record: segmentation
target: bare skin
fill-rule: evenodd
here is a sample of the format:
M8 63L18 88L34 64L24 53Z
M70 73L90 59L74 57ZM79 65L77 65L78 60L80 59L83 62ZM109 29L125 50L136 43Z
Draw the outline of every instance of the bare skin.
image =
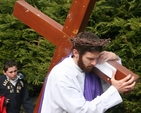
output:
M100 64L101 64L107 61L112 60L119 60L118 56L114 53L112 52L104 51L100 53L99 56L97 63Z
M4 71L3 69L3 74L7 76L12 80L16 79L17 77L17 73L18 71L16 66L12 66L14 67L9 67L7 71Z
M120 80L115 80L115 75L113 71L113 77L112 75L111 81L112 85L117 89L119 93L123 93L128 92L134 89L134 87L136 83L134 80L134 77L129 74L129 75L124 78Z

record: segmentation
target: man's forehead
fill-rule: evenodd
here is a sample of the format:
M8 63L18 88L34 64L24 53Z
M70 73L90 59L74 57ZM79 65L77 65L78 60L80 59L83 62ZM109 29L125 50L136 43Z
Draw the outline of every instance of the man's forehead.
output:
M100 52L84 52L86 53L82 56L89 57L95 58L94 57L96 58L99 57Z
M8 70L9 71L17 69L17 67L15 66L11 66L13 67L9 67Z

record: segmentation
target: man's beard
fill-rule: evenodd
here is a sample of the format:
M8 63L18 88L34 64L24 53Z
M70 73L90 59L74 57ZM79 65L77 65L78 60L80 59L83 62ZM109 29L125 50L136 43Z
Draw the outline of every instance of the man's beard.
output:
M89 66L88 68L88 66L86 67L82 60L82 57L80 56L78 61L78 65L82 70L84 72L88 72L92 71L93 66Z

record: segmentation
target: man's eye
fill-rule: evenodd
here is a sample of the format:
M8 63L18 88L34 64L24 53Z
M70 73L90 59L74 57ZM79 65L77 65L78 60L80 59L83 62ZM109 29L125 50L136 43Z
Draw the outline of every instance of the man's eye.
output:
M93 61L97 59L89 58L90 61Z
M10 71L9 73L17 72L17 70L13 70L15 71Z

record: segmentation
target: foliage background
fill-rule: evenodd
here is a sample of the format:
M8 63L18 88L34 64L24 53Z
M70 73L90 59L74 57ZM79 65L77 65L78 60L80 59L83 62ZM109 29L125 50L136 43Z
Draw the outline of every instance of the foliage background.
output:
M16 0L0 0L0 66L1 70L0 72L2 75L2 64L4 60L9 59L14 59L18 62L19 66L19 70L23 70L26 75L26 80L28 84L30 93L31 97L32 96L38 95L42 86L52 58L55 46L38 34L33 30L19 21L19 20L12 15L14 6ZM140 61L141 55L141 24L141 4L140 0L97 0L87 26L86 31L91 31L98 35L99 37L104 38L111 38L111 43L107 46L106 50L112 51L116 53L122 60L123 65L134 72L140 76L141 74L141 59ZM63 25L70 7L72 0L37 0L35 1L31 0L27 0L30 4L58 22ZM134 90L130 94L126 95L122 94L124 102L108 110L107 113L141 113L141 90L140 92L141 86L141 81L139 80Z

